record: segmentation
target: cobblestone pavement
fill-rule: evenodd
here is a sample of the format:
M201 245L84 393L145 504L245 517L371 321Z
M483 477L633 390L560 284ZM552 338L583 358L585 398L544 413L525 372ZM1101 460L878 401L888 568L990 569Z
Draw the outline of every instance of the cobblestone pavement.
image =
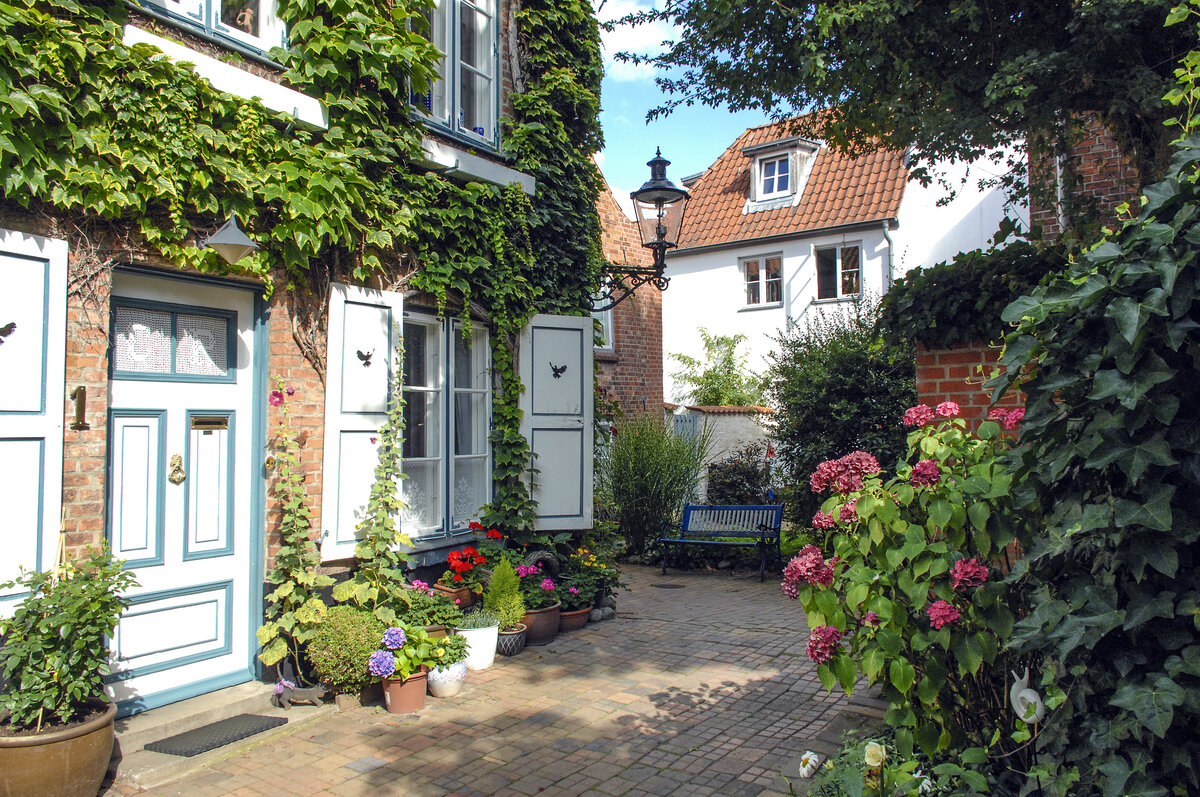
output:
M798 605L781 595L777 579L759 583L755 573L662 574L655 568L629 567L624 576L632 591L619 593L618 619L591 625L513 658L499 657L489 670L470 673L464 690L454 699L430 699L419 715L390 715L375 706L345 711L268 740L170 784L142 793L118 786L108 794L212 796L220 795L402 795L416 797L537 795L706 795L770 797L788 793L779 771L807 747L833 749L832 732L880 713L878 704L825 691L805 653L807 626Z

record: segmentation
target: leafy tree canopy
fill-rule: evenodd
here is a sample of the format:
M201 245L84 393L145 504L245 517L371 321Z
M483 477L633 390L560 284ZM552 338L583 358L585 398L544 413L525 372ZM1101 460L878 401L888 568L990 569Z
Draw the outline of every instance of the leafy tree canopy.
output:
M737 354L737 347L747 339L742 333L730 336L714 335L701 326L699 330L704 348L704 360L683 354L670 354L683 368L671 376L680 384L677 399L694 405L709 406L761 406L763 402L763 379L749 371L745 363L745 357Z
M680 30L660 56L624 58L649 61L667 71L658 82L673 98L650 115L664 114L680 104L726 105L732 110L761 109L780 119L823 107L835 111L799 120L798 132L820 136L832 145L853 152L875 147L912 148L915 162L925 167L941 159L972 159L1033 132L1054 130L1065 119L1080 113L1099 113L1147 176L1162 164L1168 143L1161 124L1168 114L1161 99L1172 86L1172 70L1193 41L1182 27L1163 28L1174 0L1096 0L1084 3L1061 0L968 0L951 4L888 0L846 0L804 3L793 0L676 0L659 9L633 14L622 21L634 24L664 21Z

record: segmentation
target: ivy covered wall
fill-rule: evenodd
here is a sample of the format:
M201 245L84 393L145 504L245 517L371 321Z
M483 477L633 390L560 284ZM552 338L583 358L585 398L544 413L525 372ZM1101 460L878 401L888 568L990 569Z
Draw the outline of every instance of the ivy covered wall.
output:
M517 187L455 181L418 165L425 127L410 114L409 91L433 77L438 52L419 34L428 0L279 0L278 13L288 27L289 47L268 54L283 67L277 80L326 104L329 129L309 130L257 103L217 92L207 82L143 45L122 45L123 26L136 14L118 0L15 0L0 4L0 80L12 89L0 96L0 223L67 240L72 251L69 298L82 330L100 337L90 354L103 360L109 275L114 265L136 263L254 279L281 309L272 322L272 361L282 345L277 324L287 324L304 368L323 379L325 306L330 281L418 290L441 310L490 325L497 379L493 440L498 491L490 522L519 527L533 510L519 478L528 457L516 410L515 335L534 312L584 313L602 264L595 204L600 178L589 156L602 145L598 119L602 67L597 26L589 3L535 0L502 8L502 21L515 37L500 46L512 92L502 104L512 115L502 122L502 160L537 179L537 195L527 198ZM196 236L213 230L232 212L262 249L230 267L213 252L196 248ZM103 531L93 517L75 528L85 536ZM102 369L92 366L87 378L100 380ZM183 39L166 25L158 34Z

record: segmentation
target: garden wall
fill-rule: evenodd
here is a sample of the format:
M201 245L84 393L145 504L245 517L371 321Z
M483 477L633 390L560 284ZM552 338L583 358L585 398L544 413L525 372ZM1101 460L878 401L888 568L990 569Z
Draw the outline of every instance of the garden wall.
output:
M1000 348L979 341L951 348L930 349L918 343L916 371L918 402L931 406L948 400L960 405L962 416L974 426L987 417L992 393L983 386L998 367ZM1023 407L1023 395L1018 392L1009 392L995 406L1007 409Z

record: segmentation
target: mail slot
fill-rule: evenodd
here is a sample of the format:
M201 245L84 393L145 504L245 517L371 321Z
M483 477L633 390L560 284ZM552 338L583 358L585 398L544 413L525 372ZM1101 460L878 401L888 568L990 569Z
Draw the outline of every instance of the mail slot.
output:
M208 431L219 430L228 430L229 420L228 416L193 416L191 419L191 429L196 430Z

